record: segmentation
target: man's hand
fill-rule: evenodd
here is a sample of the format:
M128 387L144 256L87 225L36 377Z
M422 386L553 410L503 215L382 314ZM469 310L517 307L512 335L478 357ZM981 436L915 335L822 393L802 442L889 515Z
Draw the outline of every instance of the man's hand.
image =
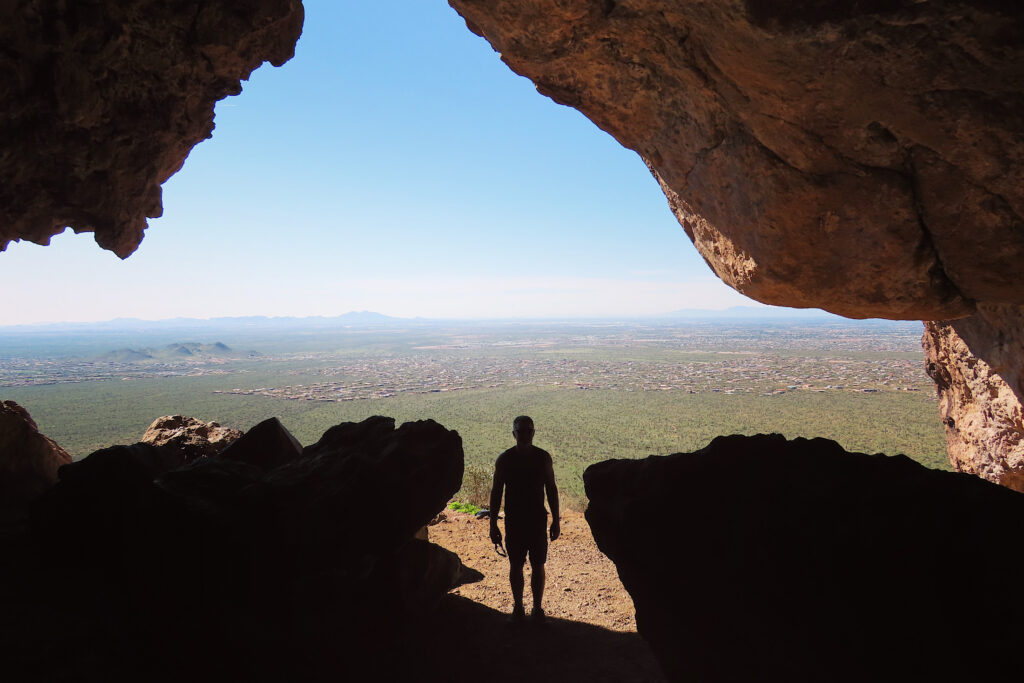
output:
M496 522L492 522L490 526L490 540L494 545L501 546L503 540L501 532Z
M553 541L560 537L560 522L557 516L552 521L550 528L550 539Z

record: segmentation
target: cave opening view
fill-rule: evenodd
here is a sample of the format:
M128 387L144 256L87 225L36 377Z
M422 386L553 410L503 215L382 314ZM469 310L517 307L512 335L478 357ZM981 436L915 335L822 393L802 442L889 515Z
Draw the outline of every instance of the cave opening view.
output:
M328 681L864 681L1015 680L1024 618L1008 589L1024 558L1011 539L1024 532L1024 300L1018 269L1024 250L1024 122L1011 111L1024 81L1024 12L995 3L767 3L750 0L407 0L367 3L289 0L168 4L37 0L5 6L4 154L0 154L0 261L7 286L0 319L0 633L7 681Z

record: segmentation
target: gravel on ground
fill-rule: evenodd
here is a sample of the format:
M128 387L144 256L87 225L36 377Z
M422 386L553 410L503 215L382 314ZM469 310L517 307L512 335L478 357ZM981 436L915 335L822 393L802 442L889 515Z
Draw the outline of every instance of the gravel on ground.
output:
M485 574L482 581L460 587L449 594L438 612L437 623L445 632L442 642L451 645L452 625L456 626L459 642L458 670L447 670L440 680L501 682L508 681L572 681L636 683L662 683L665 679L646 643L636 632L633 602L620 582L614 564L598 550L583 513L567 510L561 514L562 536L549 544L543 607L548 618L544 626L530 622L512 626L508 619L513 603L508 580L508 560L498 555L489 539L489 520L446 509L440 522L429 527L429 540L458 554L464 564ZM526 608L529 615L531 604L529 564L526 569Z

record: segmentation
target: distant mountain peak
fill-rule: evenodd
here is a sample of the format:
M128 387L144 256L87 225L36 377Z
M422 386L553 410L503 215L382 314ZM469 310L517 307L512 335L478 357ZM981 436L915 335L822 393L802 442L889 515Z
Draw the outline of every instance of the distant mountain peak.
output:
M175 342L156 349L146 348L139 349L123 348L101 354L98 359L107 361L127 363L161 359L234 355L259 355L254 352L247 352L237 353L220 341L210 344L206 344L194 342Z

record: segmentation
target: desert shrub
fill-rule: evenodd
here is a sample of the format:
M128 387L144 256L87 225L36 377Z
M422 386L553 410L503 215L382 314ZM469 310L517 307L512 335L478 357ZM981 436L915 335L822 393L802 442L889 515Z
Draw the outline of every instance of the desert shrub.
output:
M478 464L470 464L465 467L463 478L462 487L457 495L455 500L464 501L479 508L488 508L493 474L492 468Z
M449 504L448 508L454 511L456 511L475 515L481 508L470 503L454 501Z

